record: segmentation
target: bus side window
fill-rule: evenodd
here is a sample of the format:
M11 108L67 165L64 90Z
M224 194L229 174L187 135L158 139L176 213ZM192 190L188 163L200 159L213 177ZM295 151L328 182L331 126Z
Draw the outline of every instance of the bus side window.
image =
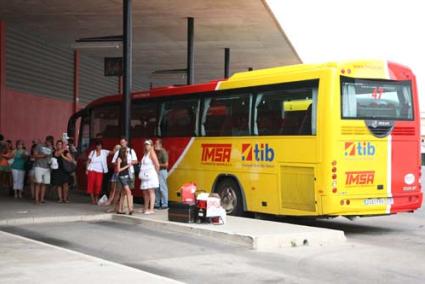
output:
M192 100L177 100L163 103L161 112L160 125L161 136L168 137L173 136L177 137L188 136L195 136L197 132L197 114L199 110L199 100L194 99Z
M132 137L139 138L143 137L144 138L151 138L157 136L158 114L157 105L156 103L146 102L142 101L140 105L136 104L132 106L131 119L131 129Z
M247 94L223 96L215 98L206 98L204 102L204 111L202 123L202 135L207 136L239 136L250 135L250 125L249 121L251 96Z
M254 133L258 135L315 135L317 118L316 114L317 90L318 84L316 80L305 83L308 86L284 86L276 90L261 93L257 95L256 99L254 117ZM302 85L304 82L298 82L297 85Z
M81 118L81 122L79 136L78 148L80 152L81 153L82 153L89 148L90 144L90 119L88 116Z
M120 121L120 107L118 104L114 105L107 105L96 107L92 110L91 117L91 138L95 138L99 136L105 138L115 138L121 136Z

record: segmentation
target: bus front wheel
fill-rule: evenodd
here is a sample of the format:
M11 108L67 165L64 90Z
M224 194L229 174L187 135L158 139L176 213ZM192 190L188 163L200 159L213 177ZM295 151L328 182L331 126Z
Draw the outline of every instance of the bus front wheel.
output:
M237 184L234 180L229 178L224 178L226 179L221 180L216 188L215 192L218 193L221 199L221 205L226 211L228 215L238 216L242 216L244 212L243 207L243 202L239 186Z

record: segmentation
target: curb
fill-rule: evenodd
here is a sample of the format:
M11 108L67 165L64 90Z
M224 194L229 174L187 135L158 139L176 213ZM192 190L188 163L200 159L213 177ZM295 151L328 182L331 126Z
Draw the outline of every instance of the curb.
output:
M112 215L112 220L128 224L142 225L148 228L164 230L166 231L182 233L205 237L217 240L217 239L251 249L259 251L268 251L281 248L333 245L345 243L346 239L344 232L339 230L327 229L311 227L300 225L288 225L294 228L302 228L304 232L291 232L276 234L258 234L258 235L233 232L224 232L212 229L211 225L177 223L161 220L156 220L140 218L134 216L122 215ZM262 222L271 222L269 221L259 221Z
M112 220L112 214L108 214L103 214L82 215L72 216L62 216L40 217L35 217L21 218L2 220L0 222L0 226L5 226L26 225L38 224L49 223L65 223L69 222L88 221L93 221Z
M255 249L254 242L255 244L255 240L252 236L239 234L229 234L229 233L213 231L201 226L210 226L206 224L204 225L200 224L196 228L187 224L160 220L144 219L132 216L126 215L113 215L111 220L129 224L142 225L148 228L155 229L160 229L165 231L181 233L186 233L190 234L194 236L198 236L207 237L213 239L218 239L252 249Z

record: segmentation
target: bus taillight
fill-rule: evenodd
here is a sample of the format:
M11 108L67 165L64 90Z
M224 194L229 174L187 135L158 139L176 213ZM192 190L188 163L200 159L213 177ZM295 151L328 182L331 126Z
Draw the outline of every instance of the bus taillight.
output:
M337 170L336 166L337 164L336 160L333 160L331 164L332 164L332 192L335 193L337 192L337 173L336 175Z

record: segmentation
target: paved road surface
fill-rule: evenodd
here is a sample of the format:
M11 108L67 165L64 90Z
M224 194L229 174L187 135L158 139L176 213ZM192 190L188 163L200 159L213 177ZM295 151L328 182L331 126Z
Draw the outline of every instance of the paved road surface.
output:
M155 231L138 226L106 221L89 223L43 224L20 227L10 227L3 230L127 265L184 282L195 283L330 283L425 283L425 210L420 210L413 214L358 219L351 221L342 218L307 222L300 220L294 221L300 224L340 229L344 230L348 239L347 243L343 245L314 248L309 247L285 249L269 252L256 252L217 241L206 241L195 237Z

